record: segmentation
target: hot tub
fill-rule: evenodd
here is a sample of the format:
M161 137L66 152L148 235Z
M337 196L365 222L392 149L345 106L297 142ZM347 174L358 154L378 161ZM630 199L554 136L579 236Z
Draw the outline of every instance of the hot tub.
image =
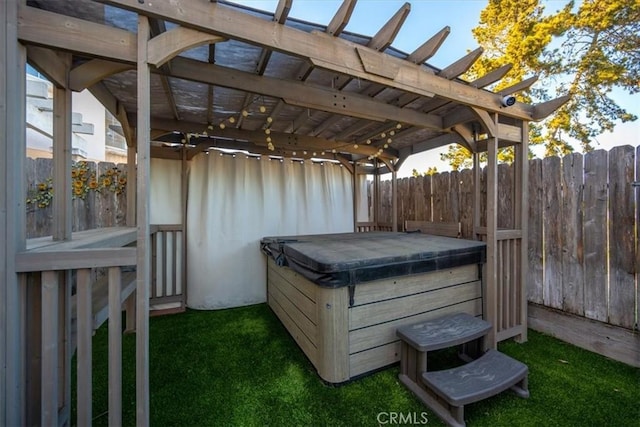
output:
M268 304L315 367L320 377L330 383L342 383L399 361L400 345L395 332L400 325L425 320L451 312L465 312L475 316L482 314L482 266L486 258L485 244L481 242L415 233L372 232L298 236L266 237L261 240L262 251L268 256L267 291Z

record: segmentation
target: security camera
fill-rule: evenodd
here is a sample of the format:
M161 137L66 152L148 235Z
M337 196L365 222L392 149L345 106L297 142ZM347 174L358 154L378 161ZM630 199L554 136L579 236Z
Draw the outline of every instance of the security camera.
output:
M507 107L513 106L515 104L516 100L516 98L515 97L511 95L506 95L508 96L504 96L501 101L502 106Z

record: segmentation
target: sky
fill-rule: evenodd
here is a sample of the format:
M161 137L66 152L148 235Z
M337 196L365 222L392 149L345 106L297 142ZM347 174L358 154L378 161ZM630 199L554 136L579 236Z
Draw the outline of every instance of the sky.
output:
M487 0L412 0L410 13L392 45L392 46L409 54L436 33L446 26L452 28L449 35L435 56L428 61L433 66L444 68L478 46L471 32L478 24L481 10L487 5ZM393 0L359 0L356 5L345 31L372 36L401 8L405 1ZM340 0L294 0L289 17L327 25L343 2ZM607 150L616 145L640 145L640 121L630 123L618 124L614 132L600 135L594 144L596 149L602 148ZM405 161L398 172L399 177L410 176L413 169L423 172L434 165L440 171L450 170L449 165L440 160L440 153L446 151L446 147L414 155ZM640 101L619 91L613 95L617 102L630 112L640 116ZM276 10L278 0L229 0L258 9L272 12ZM554 11L561 8L567 1L561 0L549 0L544 2L547 10ZM533 149L536 155L542 156L542 149Z

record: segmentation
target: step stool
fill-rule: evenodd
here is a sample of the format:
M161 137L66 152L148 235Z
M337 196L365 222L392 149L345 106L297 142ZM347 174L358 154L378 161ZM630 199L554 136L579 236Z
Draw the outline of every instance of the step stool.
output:
M482 354L482 340L491 328L491 324L483 320L464 313L458 313L416 324L403 326L396 331L401 340L401 363L399 379L410 390L427 406L449 425L459 427L465 426L464 417L464 405L482 400L495 395L509 388L513 389L519 396L525 398L529 396L527 385L528 367L520 362L493 349ZM447 370L428 372L427 367L427 352L454 346L463 346L463 354L463 359L472 361L464 365ZM469 354L464 347L473 341L477 345L472 348L479 350L474 354Z

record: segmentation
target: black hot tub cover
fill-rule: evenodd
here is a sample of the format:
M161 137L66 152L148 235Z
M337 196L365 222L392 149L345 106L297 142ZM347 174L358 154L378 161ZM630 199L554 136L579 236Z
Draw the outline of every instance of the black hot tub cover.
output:
M261 248L264 253L274 258L278 265L286 265L320 286L333 288L392 277L422 273L471 264L480 264L486 262L486 246L484 242L415 233L372 232L272 237L266 237L261 240Z

